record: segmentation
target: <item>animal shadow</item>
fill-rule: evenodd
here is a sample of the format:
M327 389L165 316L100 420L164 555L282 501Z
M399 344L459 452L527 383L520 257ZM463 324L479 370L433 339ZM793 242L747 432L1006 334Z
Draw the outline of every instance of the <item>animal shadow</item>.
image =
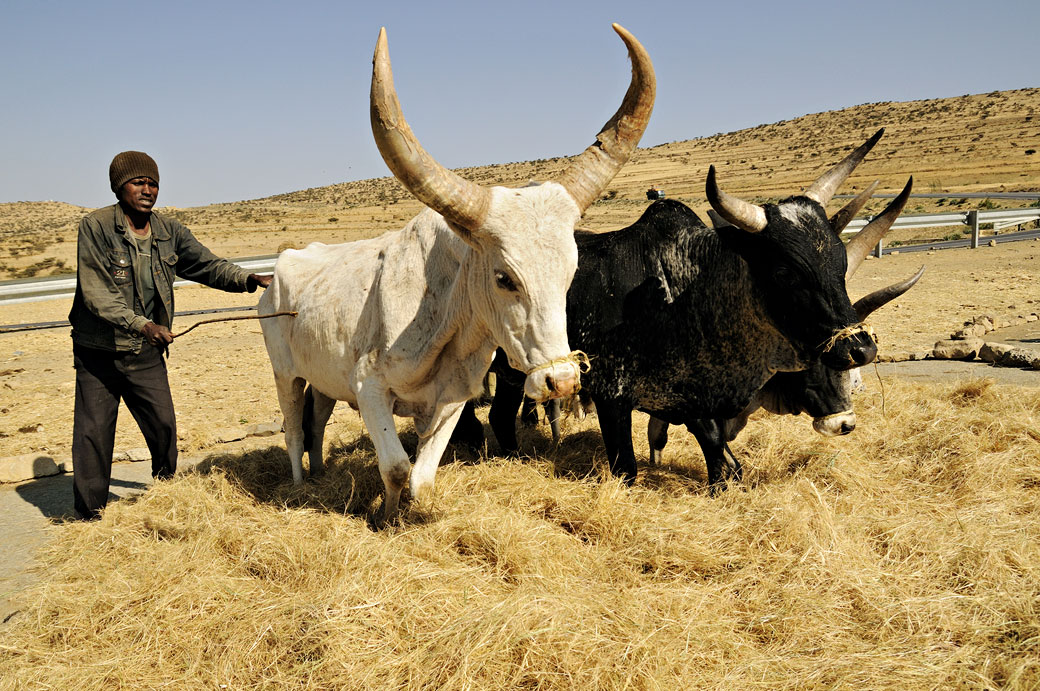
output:
M274 446L237 453L210 455L189 471L203 475L219 473L233 485L260 503L280 507L297 508L371 518L382 503L383 488L374 451L368 438L364 436L348 444L330 447L326 453L324 474L308 475L306 457L304 462L305 482L299 486L293 485L291 465L285 447Z
M326 448L323 474L309 474L306 454L304 458L305 482L299 486L293 485L291 465L285 447L273 446L239 453L215 454L207 457L188 471L203 475L219 473L236 487L260 503L282 508L288 507L340 514L363 518L373 530L384 527L382 508L384 489L374 448L367 434L344 443L335 442ZM402 495L402 515L398 520L409 525L424 524L436 518L427 508L413 504L407 487ZM414 458L418 438L414 431L404 431L400 436L404 449Z

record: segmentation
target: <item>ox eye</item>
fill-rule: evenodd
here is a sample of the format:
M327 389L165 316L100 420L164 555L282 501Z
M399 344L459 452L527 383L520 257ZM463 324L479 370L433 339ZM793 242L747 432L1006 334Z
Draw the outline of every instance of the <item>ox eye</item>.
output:
M795 288L799 287L802 283L800 276L793 270L788 267L780 266L773 271L773 281L779 286L784 287Z
M518 291L516 284L510 275L502 271L496 271L495 276L496 284L502 289L507 291L514 292Z

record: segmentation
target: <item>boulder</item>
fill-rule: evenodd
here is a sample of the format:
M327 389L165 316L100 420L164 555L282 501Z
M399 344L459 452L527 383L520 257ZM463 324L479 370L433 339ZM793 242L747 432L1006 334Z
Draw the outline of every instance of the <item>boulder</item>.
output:
M228 443L241 440L246 438L247 434L245 430L240 428L228 428L218 432L215 436L217 443Z
M246 435L250 437L265 437L275 435L282 432L282 424L279 422L272 422L270 423L259 423L251 425L246 428Z
M120 462L138 462L151 460L151 454L147 447L137 447L114 453L113 457L113 461Z
M985 324L970 324L951 334L951 339L956 340L966 340L979 339L986 334L989 330Z
M1040 353L1031 349L1019 348L1015 348L1006 354L999 363L1002 365L1011 367L1030 368L1035 368L1035 362L1040 360Z
M63 471L64 464L60 464L51 456L44 453L31 453L0 459L0 483L13 483L58 474Z
M978 356L981 360L992 363L999 363L1009 353L1016 347L1001 343L987 342L979 349Z
M969 360L974 359L977 355L980 348L985 344L981 339L950 339L937 341L931 353L933 358L940 359Z

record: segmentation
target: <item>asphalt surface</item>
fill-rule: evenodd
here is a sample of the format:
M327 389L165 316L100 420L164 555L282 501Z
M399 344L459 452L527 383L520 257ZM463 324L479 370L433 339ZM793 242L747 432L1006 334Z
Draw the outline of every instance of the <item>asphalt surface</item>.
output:
M6 621L16 609L15 598L27 587L35 582L31 569L36 551L48 542L50 531L60 529L60 524L72 517L72 474L65 474L36 479L22 483L0 485L0 523L3 527L3 539L0 543L0 621ZM117 499L145 491L152 483L150 462L114 463L110 493Z
M964 248L970 246L971 239L967 237L961 239L953 240L936 241L928 244L888 247L882 247L882 255L898 252L902 253L911 252L931 251L943 249ZM980 243L985 246L992 241L998 244L1017 241L1027 241L1040 237L1040 229L1002 233L998 235L988 235L981 238Z

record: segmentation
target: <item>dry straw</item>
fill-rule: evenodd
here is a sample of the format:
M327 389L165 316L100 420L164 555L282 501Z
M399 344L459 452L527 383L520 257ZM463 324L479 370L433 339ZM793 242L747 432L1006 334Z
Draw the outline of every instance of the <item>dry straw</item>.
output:
M369 441L355 425L333 447L327 476L300 489L292 487L286 454L279 448L219 458L157 486L136 500L114 502L98 523L57 525L37 587L0 638L0 688L456 689L813 689L1031 689L1040 681L1040 392L975 382L958 386L924 386L891 382L886 418L874 393L856 399L860 425L852 436L836 439L813 436L807 419L757 416L734 447L746 460L745 482L714 498L704 491L704 465L689 435L675 432L663 465L644 469L633 489L606 477L595 420L571 421L557 450L540 428L520 435L530 458L447 464L439 474L436 504L412 509L400 525L373 530L381 486Z

